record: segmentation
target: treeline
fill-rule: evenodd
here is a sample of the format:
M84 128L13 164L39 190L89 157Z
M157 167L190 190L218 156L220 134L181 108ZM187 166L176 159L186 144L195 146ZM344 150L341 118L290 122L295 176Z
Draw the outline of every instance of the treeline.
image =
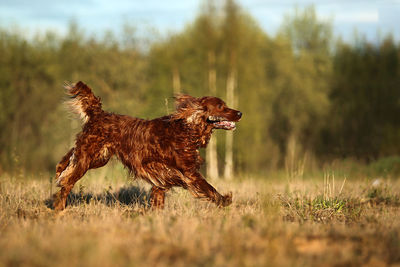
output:
M0 35L0 170L7 171L22 169L33 171L53 171L56 163L72 144L73 134L80 130L79 120L72 120L62 105L63 94L62 81L86 81L102 99L104 108L111 111L147 118L160 116L173 111L173 93L188 93L196 96L215 95L225 99L228 104L241 110L244 115L232 137L221 131L217 133L207 156L211 165L210 171L220 168L214 175L229 175L230 166L243 173L259 173L270 169L285 168L293 174L302 170L306 164L318 164L338 158L354 158L367 161L400 153L400 45L389 36L374 44L360 38L352 44L344 43L332 34L331 22L317 20L314 7L298 10L287 16L276 36L270 36L262 30L255 20L231 0L227 0L222 7L213 6L212 1L206 2L196 19L181 32L151 41L146 48L137 36L133 27L125 26L122 36L115 37L112 33L105 34L103 39L89 37L74 23L64 38L50 32L43 36L28 40L21 34L2 29Z

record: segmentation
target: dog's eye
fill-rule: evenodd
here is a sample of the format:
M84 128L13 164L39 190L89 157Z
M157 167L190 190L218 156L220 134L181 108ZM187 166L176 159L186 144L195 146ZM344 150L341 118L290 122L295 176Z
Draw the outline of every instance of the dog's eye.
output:
M218 104L217 107L217 109L222 110L223 109L223 105L222 104Z

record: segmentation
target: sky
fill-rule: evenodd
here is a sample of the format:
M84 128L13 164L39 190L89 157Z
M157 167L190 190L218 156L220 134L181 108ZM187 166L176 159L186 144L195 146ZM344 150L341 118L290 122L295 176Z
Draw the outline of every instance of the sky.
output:
M77 22L79 27L92 34L100 34L107 30L118 32L124 23L128 23L140 28L154 27L162 34L181 31L188 23L192 22L199 12L202 0L88 0L0 0L0 26L7 28L16 27L25 34L32 34L49 30L55 31L64 36L68 30L68 26L72 20ZM288 0L238 0L239 5L254 17L265 31L272 36L276 33L284 19L286 14L293 12L296 7L302 8L311 5L315 6L319 20L333 20L334 33L346 40L351 42L354 38L354 32L365 36L367 40L374 42L378 41L391 32L396 40L400 41L400 0L321 0L317 1L305 0L292 1Z

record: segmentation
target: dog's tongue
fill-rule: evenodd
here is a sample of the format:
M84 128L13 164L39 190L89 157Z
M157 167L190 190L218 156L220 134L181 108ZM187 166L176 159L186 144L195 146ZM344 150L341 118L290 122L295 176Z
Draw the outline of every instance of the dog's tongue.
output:
M230 130L235 129L235 122L227 121L219 121L221 122L216 122L215 124L218 128L227 129L225 130Z

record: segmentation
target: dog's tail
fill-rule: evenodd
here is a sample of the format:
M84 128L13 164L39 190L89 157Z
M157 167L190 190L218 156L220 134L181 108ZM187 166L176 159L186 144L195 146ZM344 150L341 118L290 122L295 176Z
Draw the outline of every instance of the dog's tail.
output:
M64 88L66 89L66 93L71 97L66 103L73 113L78 114L85 123L98 114L102 112L101 103L100 98L96 97L92 92L90 88L83 82L79 81L79 82L75 84L71 84L66 82L64 84Z

